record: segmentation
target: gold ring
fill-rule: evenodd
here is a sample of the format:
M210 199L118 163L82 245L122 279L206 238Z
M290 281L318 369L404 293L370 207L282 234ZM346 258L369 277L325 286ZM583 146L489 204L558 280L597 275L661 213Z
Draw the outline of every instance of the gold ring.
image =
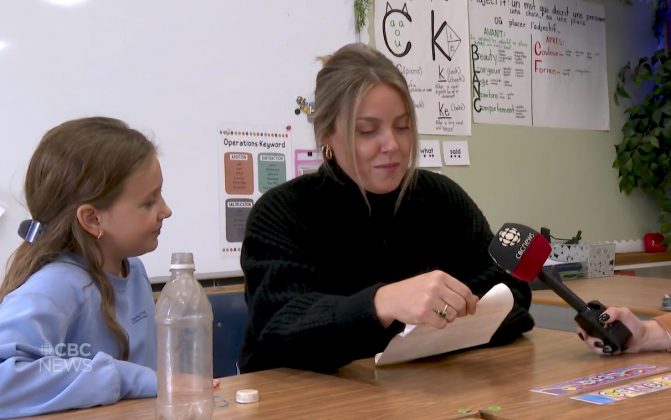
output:
M442 311L438 312L438 315L442 317L445 317L447 315L447 311L449 307L449 304L445 304L445 305Z

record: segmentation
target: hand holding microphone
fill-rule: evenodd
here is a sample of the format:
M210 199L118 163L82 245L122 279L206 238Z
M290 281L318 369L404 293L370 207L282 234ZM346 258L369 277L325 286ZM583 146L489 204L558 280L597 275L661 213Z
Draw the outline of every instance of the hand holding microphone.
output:
M599 321L599 317L608 307L595 300L586 303L567 287L562 282L554 267L542 268L551 252L551 247L548 241L540 234L527 226L511 223L505 223L490 244L489 253L498 266L512 276L519 280L528 282L537 277L572 307L576 310L577 314L574 319L583 330L590 336L601 339L605 345L610 346L613 354L624 351L632 335L630 331L623 323L616 321L609 323L603 323Z

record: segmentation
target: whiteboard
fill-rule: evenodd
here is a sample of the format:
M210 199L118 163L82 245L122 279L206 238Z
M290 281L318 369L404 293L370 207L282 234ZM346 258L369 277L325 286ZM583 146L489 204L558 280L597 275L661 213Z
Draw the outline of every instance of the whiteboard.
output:
M219 155L217 127L224 123L292 127L293 148L314 148L312 129L304 115L294 115L297 95L313 100L315 76L321 65L316 58L356 40L352 0L14 0L0 0L0 206L6 210L0 217L0 265L3 275L6 261L20 240L16 232L20 221L30 217L25 207L22 189L27 163L38 141L48 129L68 119L99 115L122 119L158 144L164 179L164 196L174 215L164 223L157 250L141 257L153 282L167 275L172 251L192 251L195 256L197 271L202 278L239 274L239 259L222 259L219 241Z

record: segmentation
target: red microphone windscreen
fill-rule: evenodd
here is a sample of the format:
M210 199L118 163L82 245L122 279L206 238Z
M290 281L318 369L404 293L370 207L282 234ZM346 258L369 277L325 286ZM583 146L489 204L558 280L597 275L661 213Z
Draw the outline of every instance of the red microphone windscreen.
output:
M531 281L535 279L541 271L544 264L551 252L551 247L547 240L539 234L536 234L531 240L525 251L523 252L519 263L511 273L512 276L523 281Z

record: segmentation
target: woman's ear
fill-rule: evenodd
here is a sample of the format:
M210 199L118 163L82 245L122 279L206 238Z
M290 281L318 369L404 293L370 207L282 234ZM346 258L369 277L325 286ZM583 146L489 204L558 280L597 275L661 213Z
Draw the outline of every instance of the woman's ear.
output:
M98 237L102 229L98 215L95 207L89 204L83 204L78 207L76 211L76 216L78 221L80 225L83 229L94 237Z

